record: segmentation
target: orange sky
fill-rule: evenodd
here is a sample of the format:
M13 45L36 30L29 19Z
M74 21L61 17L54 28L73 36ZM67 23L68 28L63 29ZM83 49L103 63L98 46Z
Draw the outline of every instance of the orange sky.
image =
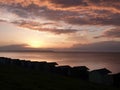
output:
M88 50L96 45L100 46L99 47L99 48L104 47L103 44L106 47L118 47L118 51L120 49L119 45L120 41L120 9L119 4L120 6L120 1L118 0L97 0L97 2L94 0L42 0L0 0L0 46L19 45L24 45L21 47L28 48L42 48L63 49L72 49L76 50L77 48L81 50L82 47L86 49L84 50Z

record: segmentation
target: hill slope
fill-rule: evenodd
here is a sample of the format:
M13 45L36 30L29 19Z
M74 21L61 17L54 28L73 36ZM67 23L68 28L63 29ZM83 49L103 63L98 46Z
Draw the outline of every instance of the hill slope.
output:
M0 90L119 90L111 87L105 86L103 86L99 85L88 82L82 81L78 79L71 78L58 75L54 74L48 73L37 71L26 69L16 66L4 65L0 65Z

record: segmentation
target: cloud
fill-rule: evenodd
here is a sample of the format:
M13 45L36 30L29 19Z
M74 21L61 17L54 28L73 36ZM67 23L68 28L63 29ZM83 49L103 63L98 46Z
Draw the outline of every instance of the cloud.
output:
M6 22L6 20L0 20L0 22Z
M0 3L3 5L16 5L14 6L19 5L19 6L21 5L23 7L27 7L34 4L35 5L41 7L46 7L50 9L59 10L73 10L77 9L75 10L82 9L87 9L91 10L89 9L96 10L106 10L117 13L120 13L120 9L119 11L120 8L119 3L120 5L120 0L97 0L97 3L96 0L1 0Z
M116 26L120 26L120 0L97 0L97 3L96 0L0 0L0 12L1 20L6 20L12 22L20 21L23 20L25 21L28 23L20 24L15 24L22 27L31 29L35 30L51 32L57 34L70 33L74 33L78 31L75 29L61 29L53 24L50 25L56 28L43 28L43 25L40 24L42 22L40 21L45 21L45 23L50 23L47 21L53 21L59 24L59 22L62 22L68 25L73 25L71 26L78 25L76 26L87 25L95 25L108 26L112 25L118 27ZM35 22L35 20L39 21L39 27L38 25L35 26L32 22L32 26L30 21L30 23L29 24L27 21L29 21L30 20L34 22ZM65 25L64 27L66 27ZM6 12L3 12L4 11ZM5 14L2 14L3 13Z
M48 28L45 26L49 25L47 26L52 25L53 25L57 26L55 25L59 26L55 23L42 23L30 21L17 21L19 22L15 21L17 22L11 22L21 27L26 28L33 30L35 30L43 32L48 32L56 34L66 34L75 33L79 30L73 29L67 29L53 28Z
M26 44L19 44L15 45L11 45L3 46L0 47L0 51L4 51L15 50L23 50L28 49L25 47L29 45Z
M58 50L68 51L72 51L87 52L120 52L120 41L103 41L99 42L86 44L76 44L74 45L70 48L65 48L67 49L63 48L64 49L60 48L62 49L48 48L44 49L40 48L35 49L37 48L31 48L27 46L29 45L25 44L18 44L12 45L2 46L0 47L0 51L52 51L53 50L58 51L56 50L60 51Z
M65 18L65 22L70 23L68 24L79 25L110 25L119 26L120 24L120 14L112 14L111 12L101 11L102 12L98 11L96 12L98 13L93 12L89 13L91 12L87 13L82 13L84 14L77 16L79 15L70 16L72 17L69 16Z
M94 38L104 38L102 37L111 38L120 38L120 27L116 27L118 28L114 28L109 30L105 30L102 34L102 35L97 36Z
M81 5L82 6L87 6L87 3L83 0L49 0L50 2L51 3L55 5L54 7L57 7L58 4L58 7L64 8L77 6Z
M0 46L0 51L20 51L27 52L25 51L29 52L27 51L31 52L35 52L42 51L40 52L44 51L42 52L47 51L45 52L49 51L53 51L51 49L47 48L48 49L36 48L32 48L28 46L30 45L26 44L11 44L13 45ZM53 48L53 50L54 50L54 49Z
M70 50L74 50L77 51L75 50L79 51L83 52L81 51L86 52L120 52L120 41L100 41L102 42L98 42L86 44L80 44L72 45L74 46L70 48Z

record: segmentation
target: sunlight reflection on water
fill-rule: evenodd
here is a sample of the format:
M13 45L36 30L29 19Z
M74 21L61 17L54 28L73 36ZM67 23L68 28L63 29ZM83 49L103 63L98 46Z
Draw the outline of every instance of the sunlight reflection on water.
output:
M16 58L28 60L35 61L43 61L52 62L56 62L60 65L64 65L77 66L83 66L83 65L88 67L91 70L101 68L105 68L103 67L110 69L113 73L120 72L120 53L54 53L48 52L50 53L46 52L48 53L42 52L44 53L40 52L39 53L37 52L0 52L0 56L3 57L7 57Z

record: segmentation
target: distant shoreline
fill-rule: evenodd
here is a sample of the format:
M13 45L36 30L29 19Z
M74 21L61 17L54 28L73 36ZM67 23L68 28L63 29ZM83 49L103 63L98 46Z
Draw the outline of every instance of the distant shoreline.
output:
M91 51L93 52L89 51L58 51L46 50L40 51L42 50L0 50L0 52L23 52L21 53L26 52L30 52L28 53L33 52L38 52L43 53L41 52L45 53L43 52L48 53L120 53L120 52L111 52L105 51L101 52Z

